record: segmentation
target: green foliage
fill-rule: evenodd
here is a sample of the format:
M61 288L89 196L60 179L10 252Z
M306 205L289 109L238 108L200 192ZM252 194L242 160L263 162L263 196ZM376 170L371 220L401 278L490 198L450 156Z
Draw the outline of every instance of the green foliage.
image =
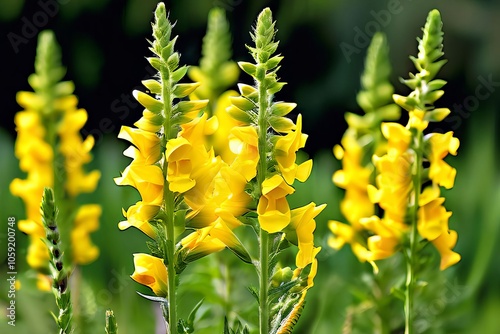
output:
M105 319L105 333L108 334L117 334L118 332L118 326L116 320L116 319L112 310L106 310Z
M60 330L59 334L68 334L72 333L72 315L73 317L71 298L69 286L69 271L63 267L63 252L61 248L60 237L57 222L57 208L54 202L54 196L53 191L49 188L45 188L44 191L41 204L42 222L46 232L46 240L44 240L49 250L50 260L49 266L50 270L50 275L53 280L52 290L54 294L59 311L58 315L52 314Z

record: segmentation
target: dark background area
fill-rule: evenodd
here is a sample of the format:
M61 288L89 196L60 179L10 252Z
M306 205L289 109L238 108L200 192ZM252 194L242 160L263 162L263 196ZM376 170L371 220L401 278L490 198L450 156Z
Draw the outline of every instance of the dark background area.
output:
M362 34L370 39L374 26L388 33L393 69L393 83L400 94L408 93L406 87L399 83L398 78L407 76L414 68L407 55L417 53L415 37L421 35L420 29L431 6L429 1L396 1L399 12L386 19L380 13L388 11L391 1L298 1L188 0L167 2L171 20L177 22L173 33L180 35L177 46L183 64L197 64L201 53L201 43L205 30L208 10L216 4L226 9L233 35L233 59L248 61L250 57L244 45L251 42L248 32L260 10L268 5L278 21L279 52L285 56L279 76L290 84L275 98L298 103L298 111L304 115L304 132L311 134L306 149L311 154L337 144L345 127L343 111L359 111L355 101L366 48ZM120 1L116 0L98 1L21 1L13 2L3 0L1 9L0 31L4 32L2 40L1 91L4 98L0 123L13 135L13 114L20 109L13 98L18 90L29 90L26 77L33 72L36 38L31 30L53 29L63 49L63 62L68 68L67 79L74 81L80 106L88 111L90 118L84 130L98 137L100 133L117 133L121 124L129 124L139 116L142 110L132 101L131 93L133 89L141 88L140 81L153 73L146 61L150 24L156 1ZM449 59L440 76L448 81L445 95L438 103L453 109L453 103L461 103L469 94L474 93L478 75L486 76L498 74L500 51L497 42L500 30L495 16L500 10L494 1L442 1L436 4L442 11L445 35L445 56ZM357 51L345 57L342 47L348 44ZM12 46L13 33L23 38L16 46ZM248 82L249 78L243 73L239 81Z

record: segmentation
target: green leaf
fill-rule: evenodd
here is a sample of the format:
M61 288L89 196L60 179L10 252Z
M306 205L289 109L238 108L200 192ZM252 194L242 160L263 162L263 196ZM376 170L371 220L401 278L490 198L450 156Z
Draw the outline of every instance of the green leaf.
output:
M257 301L259 304L259 293L258 288L254 287L247 287L247 288L252 295Z

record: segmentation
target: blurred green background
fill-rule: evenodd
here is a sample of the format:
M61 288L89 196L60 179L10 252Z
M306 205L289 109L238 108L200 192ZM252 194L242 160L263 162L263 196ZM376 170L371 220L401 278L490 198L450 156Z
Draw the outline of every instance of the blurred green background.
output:
M378 289L383 287L384 278L371 280L369 265L358 263L347 246L337 253L327 247L328 219L342 220L338 207L342 192L331 183L331 174L340 167L330 151L345 131L344 111L360 112L355 100L368 40L377 28L387 33L393 69L392 77L397 93L407 95L408 89L397 81L415 69L407 56L417 54L416 36L420 36L428 11L437 7L441 12L444 24L444 51L448 62L439 76L448 81L443 98L438 101L438 106L449 107L453 113L436 131L454 131L461 142L458 156L447 159L458 171L455 188L446 192L446 207L453 212L449 227L458 231L459 239L456 249L462 256L461 263L432 277L437 286L427 292L427 307L419 311L419 333L499 333L500 295L500 263L496 254L500 253L500 202L499 135L500 40L500 2L493 0L450 0L436 1L388 0L274 0L181 0L165 2L179 38L177 45L183 64L198 64L208 11L214 6L225 7L233 35L233 59L246 61L250 58L244 45L250 43L249 30L261 9L270 6L277 21L280 54L285 55L279 75L288 84L278 96L279 100L296 102L304 120L304 132L310 135L304 152L315 159L313 173L305 184L298 185L290 206L303 205L309 202L328 203L328 207L317 219L316 243L324 247L319 256L319 270L314 287L308 294L306 307L295 333L373 333L373 305L361 301L376 297ZM7 217L24 218L23 203L8 192L8 185L14 177L23 177L13 153L15 136L13 118L20 108L15 101L15 92L30 89L26 79L33 71L37 31L48 28L54 30L63 51L63 62L68 68L67 79L74 81L80 106L89 112L89 121L82 132L97 138L91 167L101 170L102 176L97 192L80 197L81 203L100 203L103 208L100 230L91 236L102 252L97 261L81 269L85 282L79 295L83 305L82 314L88 324L83 333L103 332L105 309L113 307L122 333L154 333L153 304L139 297L134 291L149 292L127 277L133 272L132 253L147 251L144 236L136 230L118 231L117 224L121 219L121 209L135 202L139 197L133 190L115 186L113 181L130 161L121 155L127 144L115 138L120 126L130 125L140 117L142 108L132 100L132 90L140 87L140 81L152 74L146 61L150 24L157 0L42 0L38 1L0 0L1 64L0 88L2 99L0 135L0 222L0 306L2 314L7 307L6 260ZM17 233L18 277L24 285L17 295L16 327L8 326L3 315L0 321L0 333L54 333L54 325L48 311L56 309L52 295L38 292L33 286L33 274L28 269L25 260L27 236ZM223 277L213 256L186 273L181 299L191 307L209 290L207 300L217 302L217 290ZM231 274L238 312L251 323L256 321L255 303L245 288L252 270L238 267L239 273ZM221 332L206 315L199 322L199 333ZM392 301L390 316L396 329L402 314L402 303ZM384 265L397 271L401 264L396 257ZM230 254L217 255L229 265L237 263ZM212 270L208 273L200 273L201 265ZM243 74L239 81L251 83ZM212 288L200 289L199 282ZM210 314L205 307L200 314Z

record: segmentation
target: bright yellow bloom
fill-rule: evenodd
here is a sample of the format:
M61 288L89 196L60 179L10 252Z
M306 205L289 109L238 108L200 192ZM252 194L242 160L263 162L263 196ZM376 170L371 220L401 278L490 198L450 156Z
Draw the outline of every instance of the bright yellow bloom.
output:
M159 161L161 157L160 144L160 138L154 133L142 130L124 126L122 126L119 135L117 137L128 141L134 145L124 151L124 155L133 159L132 163L136 164L151 165Z
M402 234L408 230L408 226L403 221L393 220L386 216L381 219L375 215L371 217L362 219L361 223L367 231L371 231L374 235L370 236L367 241L367 246L370 252L369 261L374 265L373 261L387 258L395 253L400 242ZM377 270L376 265L373 269Z
M122 221L118 224L119 229L123 230L133 226L137 228L150 237L154 239L157 236L149 223L149 220L153 219L160 209L160 207L156 205L150 205L144 204L141 200L134 205L130 206L127 211L123 210L123 215L128 220Z
M262 185L262 195L259 200L257 208L258 218L261 228L269 233L275 233L284 229L290 222L291 217L290 208L286 198L286 196L292 194L295 190L287 184L281 175L275 174L271 178L265 179Z
M194 187L196 182L191 178L192 166L192 162L189 158L194 155L192 154L193 148L187 139L180 137L169 140L167 143L166 154L168 163L167 176L170 191L183 193Z
M30 235L30 243L28 247L27 254L27 262L30 267L38 270L43 271L48 268L49 254L47 247L41 238L42 238L46 235L37 235L33 234L35 235Z
M73 262L77 264L87 264L95 260L99 255L99 249L91 241L89 234L97 230L99 226L99 220L102 210L100 206L95 204L89 204L87 205L83 205L79 208L75 218L73 229L71 231L71 246Z
M429 173L429 178L435 183L448 189L453 187L456 174L456 169L452 167L442 160L449 154L456 155L460 143L458 139L453 136L453 132L450 131L444 134L434 133L430 134L426 139L428 140L430 151L428 155L428 158L430 162Z
M50 292L52 288L52 280L50 276L39 273L37 273L37 281L36 285L38 289L38 290L43 291Z
M150 205L155 205L160 206L163 198L163 175L161 169L155 165L144 165L131 164L123 171L122 176L114 179L116 184L121 185L128 185L132 186L138 190L144 203Z
M315 203L312 202L307 205L299 208L293 209L291 212L291 219L290 223L285 230L286 238L292 242L298 245L299 251L296 257L296 263L297 267L305 267L311 260L314 248L314 238L313 233L316 228L316 223L314 219L326 206L326 203L316 207Z
M418 215L418 224L417 226L419 234L424 238L432 242L439 252L441 256L441 262L440 269L443 270L458 262L461 258L459 254L450 250L456 245L457 239L457 232L449 229L449 219L453 213L446 211L443 205L445 199L439 196L439 188L435 187L427 187L420 197Z
M181 241L182 248L180 252L185 262L190 262L215 252L220 251L227 247L243 260L247 262L251 262L251 259L240 241L231 229L219 218L210 226L195 230Z
M297 179L302 182L306 181L310 174L312 169L312 159L308 160L300 165L295 164L296 158L296 152L305 146L307 135L302 133L302 117L299 113L296 123L296 129L283 136L278 137L274 149L274 154L280 170L283 177L288 184L293 184L294 180Z
M422 131L424 130L428 127L429 121L424 119L424 117L426 113L426 111L418 109L414 109L414 110L409 112L409 121L408 125L410 128L414 128L420 130L418 131Z
M441 256L440 269L443 270L459 262L461 258L460 254L452 251L456 244L458 236L457 232L453 230L448 230L448 226L443 226L443 233L439 237L432 241L433 245L437 248Z
M374 212L374 206L368 196L367 187L370 182L370 178L372 173L372 168L362 166L363 151L362 148L356 139L352 131L348 131L342 138L342 146L338 145L334 146L334 153L337 159L342 160L342 165L343 169L336 171L333 175L333 182L339 187L345 189L345 195L341 202L340 207L342 213L349 223L357 230L361 229L359 222L361 218L371 216Z
M381 129L382 133L387 140L387 153L390 155L396 155L404 153L409 147L411 140L411 132L406 128L400 124L396 123L381 123Z
M219 218L223 220L226 225L233 229L242 224L237 218L249 210L248 205L252 199L245 191L246 181L243 176L218 159L221 165L218 170L218 174L214 176L210 171L205 173L206 181L212 181L201 191L195 193L194 188L186 193L184 198L186 202L192 210L187 216L189 227L199 228L209 226Z
M168 275L164 260L150 255L148 254L138 253L134 255L134 264L135 270L131 277L135 281L152 289L157 296L164 297L168 296Z
M407 210L409 201L409 196L412 190L412 181L411 172L412 156L407 152L400 155L396 154L388 154L379 158L375 158L375 165L379 173L376 178L378 189L371 185L368 186L368 192L370 199L373 203L379 203L380 207L384 209L385 217L403 224Z
M240 126L232 129L228 139L229 139L229 146L232 152L237 155L231 165L232 168L244 176L247 181L249 181L255 177L257 173L257 165L259 160L258 143L258 135L254 126Z
M229 146L228 138L233 128L238 127L243 125L243 123L236 120L226 112L226 108L231 105L230 97L238 96L238 93L234 91L226 91L218 98L216 102L214 115L217 117L219 125L216 132L212 136L213 147L216 154L221 156L222 160L229 164L233 162L236 156L236 154L232 152Z
M330 236L329 235L328 244L331 248L338 250L344 246L345 243L349 243L353 252L360 262L370 261L371 257L371 253L361 242L362 238L359 234L359 230L355 230L352 225L345 224L337 221L332 220L328 222L328 226L334 235Z

